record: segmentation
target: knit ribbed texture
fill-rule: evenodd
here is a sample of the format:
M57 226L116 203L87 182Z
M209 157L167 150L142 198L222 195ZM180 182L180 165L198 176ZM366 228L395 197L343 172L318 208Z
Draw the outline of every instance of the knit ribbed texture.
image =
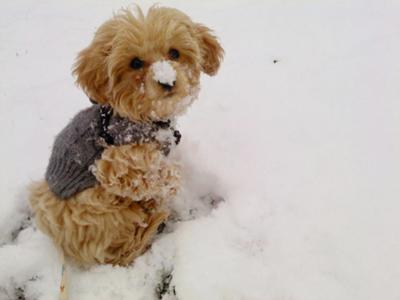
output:
M99 142L100 125L98 121L99 119L99 105L93 105L93 106L78 113L72 120L56 137L45 177L52 192L60 198L63 199L70 197L78 192L95 185L96 179L92 173L87 169L93 162L101 156L103 149Z
M90 170L90 166L99 158L107 145L103 137L99 136L102 134L101 118L100 114L101 108L99 105L95 105L78 113L71 121L57 136L55 140L45 177L52 192L60 199L66 199L96 184L96 179ZM158 124L152 124L132 122L127 119L115 115L111 117L106 133L112 137L114 145L137 144L155 141L160 142L162 151L167 155L171 146L176 138L174 129L168 125L167 128ZM161 135L157 134L161 131L165 132Z

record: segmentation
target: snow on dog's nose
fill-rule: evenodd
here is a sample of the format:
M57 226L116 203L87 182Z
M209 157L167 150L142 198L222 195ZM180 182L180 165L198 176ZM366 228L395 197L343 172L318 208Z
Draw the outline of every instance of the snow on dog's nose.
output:
M176 82L176 72L172 65L167 61L158 61L152 65L153 77L153 78L164 90L171 91L174 86Z

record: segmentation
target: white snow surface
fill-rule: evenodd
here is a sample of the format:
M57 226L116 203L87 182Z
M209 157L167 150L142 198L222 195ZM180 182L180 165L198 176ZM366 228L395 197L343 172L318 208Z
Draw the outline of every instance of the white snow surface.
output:
M400 299L400 83L400 5L398 1L329 0L325 1L217 1L164 1L160 3L182 9L195 20L213 28L225 48L226 56L219 74L212 78L203 76L200 97L179 121L178 126L184 138L177 149L184 171L184 189L174 203L174 217L149 250L129 267L98 266L84 271L69 264L70 300L158 299L162 281L171 281L162 299L199 300L228 299L261 300L380 299L391 300ZM48 238L34 228L28 219L27 184L43 177L54 137L79 110L90 105L84 93L74 86L70 71L75 55L88 44L95 29L119 8L132 3L125 1L76 1L18 0L3 2L0 12L0 132L2 138L0 196L0 300L16 299L23 294L26 300L57 299L61 268L58 253ZM147 9L153 2L138 2Z
M153 63L151 67L154 74L153 79L158 82L172 86L176 80L176 71L173 67L168 61L162 60L163 61L158 61L154 63Z

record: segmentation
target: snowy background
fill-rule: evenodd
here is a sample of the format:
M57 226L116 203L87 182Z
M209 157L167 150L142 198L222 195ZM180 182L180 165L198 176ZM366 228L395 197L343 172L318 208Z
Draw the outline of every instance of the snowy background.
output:
M167 231L158 237L152 248L129 268L98 266L86 271L69 267L70 295L73 300L146 299L212 300L216 299L243 300L400 299L400 3L396 1L227 1L197 1L161 1L161 4L179 8L198 21L214 29L226 51L226 57L219 73L215 78L203 77L200 98L179 122L183 140L179 150L185 169L185 187L175 204L179 221L170 224ZM26 185L43 177L54 137L77 111L89 105L87 98L73 83L71 68L76 53L88 44L96 28L117 9L132 3L125 1L80 1L19 0L0 2L0 132L1 136L0 225L0 299L48 300L57 298L60 275L59 255L47 238L32 227L29 220ZM226 200L210 212L207 203L220 197ZM153 3L141 1L140 5L146 9Z

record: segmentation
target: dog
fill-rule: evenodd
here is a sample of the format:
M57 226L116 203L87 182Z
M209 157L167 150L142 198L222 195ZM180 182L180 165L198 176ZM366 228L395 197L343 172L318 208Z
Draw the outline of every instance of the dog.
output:
M154 6L145 15L138 7L135 11L124 8L98 28L90 45L78 54L73 71L78 86L82 88L92 102L92 106L78 113L72 120L56 137L47 169L45 179L32 185L29 199L38 228L50 237L66 256L80 265L109 264L126 266L149 247L158 229L168 218L168 203L173 200L180 188L180 165L170 157L181 137L179 131L174 128L176 117L184 113L198 95L200 74L216 75L225 52L211 30L203 25L192 21L187 15L173 8Z

